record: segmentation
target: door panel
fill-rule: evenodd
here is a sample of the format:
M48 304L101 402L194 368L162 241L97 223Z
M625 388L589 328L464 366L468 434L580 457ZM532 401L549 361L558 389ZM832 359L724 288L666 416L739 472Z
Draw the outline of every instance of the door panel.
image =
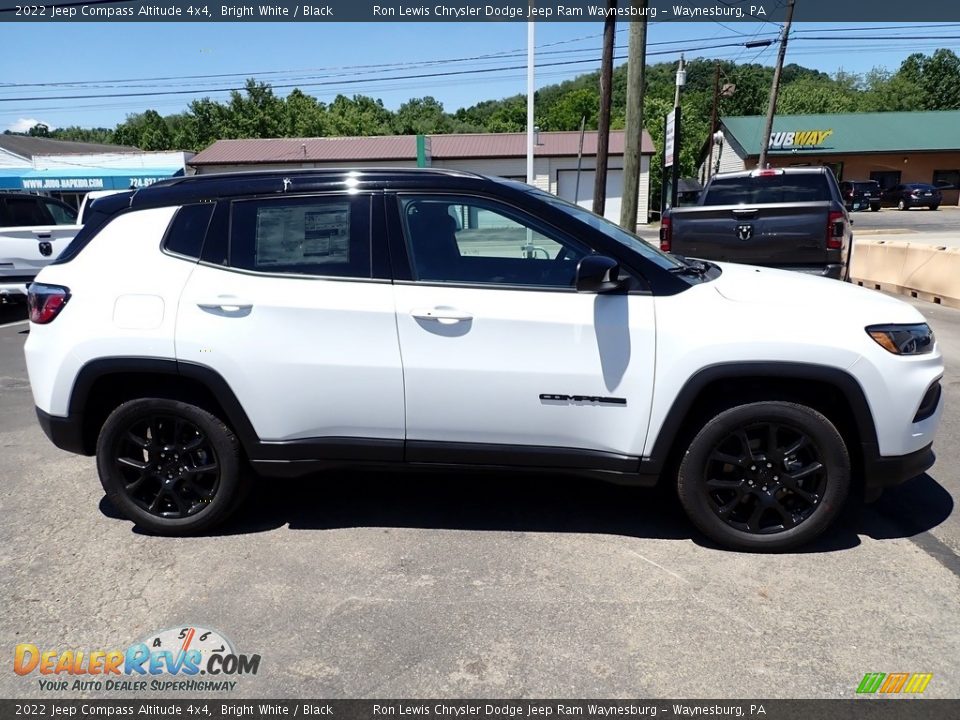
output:
M408 441L483 443L584 449L641 456L652 391L654 352L653 298L639 295L594 295L565 291L451 287L400 284L396 286L399 334L403 354ZM436 317L423 317L430 310Z
M444 463L458 456L510 464L563 464L576 460L559 461L563 448L640 456L647 424L653 383L654 341L653 300L651 296L578 294L574 289L577 264L590 251L581 241L497 200L470 196L405 194L396 199L398 233L405 241L397 251L410 258L410 275L416 280L396 283L397 322L404 366L408 459L433 459ZM453 454L435 446L432 458L423 456L430 443L458 443ZM555 448L555 453L530 452L531 447ZM477 446L514 446L514 450Z
M312 438L366 438L402 440L404 431L403 382L391 283L370 279L369 197L301 197L234 201L228 263L239 269L198 264L182 295L178 312L177 359L201 364L216 370L232 388L262 441L279 441ZM227 224L213 222L210 233Z

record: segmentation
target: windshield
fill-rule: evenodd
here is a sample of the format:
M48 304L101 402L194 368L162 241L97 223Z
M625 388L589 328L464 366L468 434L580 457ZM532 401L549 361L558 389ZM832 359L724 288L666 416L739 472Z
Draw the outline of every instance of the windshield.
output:
M670 269L684 267L683 263L672 256L664 253L635 235L624 230L620 226L581 207L542 190L517 181L504 181L508 184L531 194L570 215L613 240L625 246L664 269Z
M783 173L775 175L716 177L709 185L702 204L710 206L745 204L769 204L787 202L803 202L826 201L831 199L828 181L823 173L803 173L789 174Z

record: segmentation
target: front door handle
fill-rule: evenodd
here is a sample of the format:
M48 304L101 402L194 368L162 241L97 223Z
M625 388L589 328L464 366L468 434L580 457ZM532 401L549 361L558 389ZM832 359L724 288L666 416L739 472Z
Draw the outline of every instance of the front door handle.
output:
M221 296L211 299L198 301L197 305L200 309L207 310L221 311L227 313L236 313L252 309L254 303L232 296Z
M429 320L436 321L442 324L452 324L460 322L466 322L473 319L472 314L449 307L436 307L427 309L415 309L410 312L411 316L419 320Z

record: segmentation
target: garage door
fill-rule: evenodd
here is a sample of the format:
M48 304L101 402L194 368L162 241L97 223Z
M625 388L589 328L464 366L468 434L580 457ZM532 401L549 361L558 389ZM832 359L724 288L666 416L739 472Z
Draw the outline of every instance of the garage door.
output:
M587 209L592 209L593 199L593 192L596 174L594 170L585 170L580 173L579 189L577 189L577 170L560 170L558 174L558 196L573 203L576 197L577 204ZM623 193L623 169L608 170L606 189L605 217L618 223L620 219L622 197Z

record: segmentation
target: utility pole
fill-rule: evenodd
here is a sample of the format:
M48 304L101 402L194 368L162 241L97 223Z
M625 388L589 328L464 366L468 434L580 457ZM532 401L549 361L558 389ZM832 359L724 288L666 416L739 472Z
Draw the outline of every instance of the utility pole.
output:
M629 29L628 68L626 110L626 129L624 171L624 184L620 223L621 227L631 232L636 231L642 156L642 138L644 130L643 111L647 30L646 8L648 0L633 0L633 6L641 19L631 21Z
M709 134L709 151L706 166L704 180L709 180L713 163L714 141L714 134L717 130L718 112L720 89L720 64L718 61L715 66L715 75L714 79L712 103L711 118Z
M681 53L677 74L675 94L675 100L674 107L680 107L680 100L681 90L685 82L685 59L683 53Z
M617 0L608 0L607 5L609 11L604 24L602 61L600 75L600 104L598 122L596 169L593 202L593 212L602 216L605 210L607 171L608 162L610 119L612 100L612 79L616 16L614 11L617 6Z
M758 168L766 168L770 134L771 135L778 97L780 78L784 62L787 45L792 22L795 0L789 0L786 12L786 19L782 34L778 56L771 88L764 133L761 140L761 149Z

